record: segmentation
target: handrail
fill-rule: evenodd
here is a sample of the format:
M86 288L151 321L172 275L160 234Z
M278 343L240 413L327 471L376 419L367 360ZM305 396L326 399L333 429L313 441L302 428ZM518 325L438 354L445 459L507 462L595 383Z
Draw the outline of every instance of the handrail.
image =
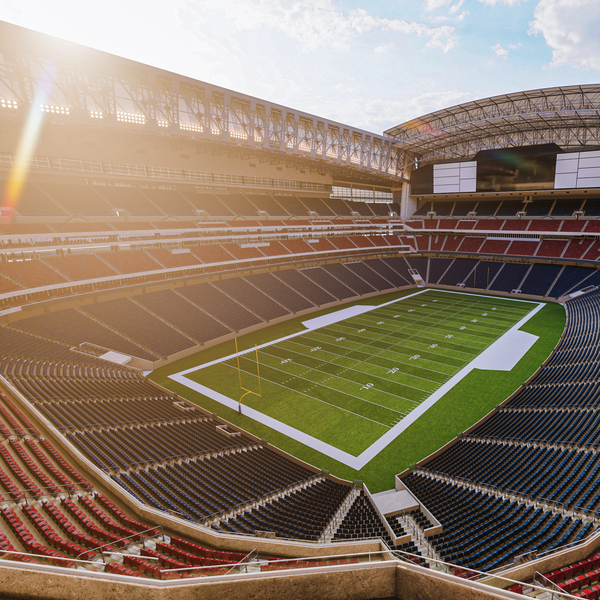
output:
M230 574L233 569L237 567L239 569L241 564L247 564L253 560L254 558L258 558L258 552L257 548L255 548L245 556L235 565L228 570L226 574ZM246 567L246 573L247 571L247 565Z
M143 535L151 531L154 532L159 528L164 542L165 537L164 530L162 526L158 525L157 526L141 531L126 537L122 537L120 541L125 540ZM110 542L98 547L87 550L77 555L76 559L79 559L79 557L90 552L99 551L102 555L102 559L105 563L104 552L102 549L108 546L114 546L117 542ZM143 536L142 543L143 547L145 547L145 542L146 536ZM121 553L115 552L109 552L109 554L119 554ZM137 540L134 540L130 543L133 543ZM157 537L156 535L149 537ZM132 544L127 544L128 546Z
M391 554L402 560L404 556L410 557L408 562L422 561L433 562L443 567L449 568L451 574L456 569L468 573L475 574L466 578L472 581L478 580L485 584L485 579L498 579L503 581L510 585L519 585L533 588L533 591L541 591L539 592L549 591L544 587L540 587L534 584L527 584L521 581L510 579L501 575L496 574L491 571L487 572L479 571L476 569L460 566L430 557L425 558L408 552L397 550L391 550L383 539L382 544L386 546ZM576 598L563 590L559 591L553 591L553 593L565 598ZM416 560L410 560L411 558Z
M554 582L549 579L543 574L537 571L536 570L533 577L533 581L537 583L536 576L538 576L542 579L541 583L545 586L543 587L548 587L546 583L546 582L549 583L551 588L556 588L558 589L552 591L556 591L560 592L565 591Z

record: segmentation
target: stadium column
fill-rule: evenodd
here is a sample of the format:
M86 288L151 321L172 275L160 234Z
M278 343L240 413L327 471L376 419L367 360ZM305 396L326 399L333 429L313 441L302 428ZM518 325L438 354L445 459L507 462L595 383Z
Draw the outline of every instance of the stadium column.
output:
M417 199L410 196L410 183L404 183L402 187L401 199L400 206L400 218L405 221L405 220L409 220L412 215L417 209Z

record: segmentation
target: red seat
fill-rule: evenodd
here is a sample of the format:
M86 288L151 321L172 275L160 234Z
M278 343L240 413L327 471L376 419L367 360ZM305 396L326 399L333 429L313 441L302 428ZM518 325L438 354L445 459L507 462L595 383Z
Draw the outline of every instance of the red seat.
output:
M570 593L571 592L579 588L578 584L575 579L571 578L571 579L566 580L563 582L558 584L558 587Z

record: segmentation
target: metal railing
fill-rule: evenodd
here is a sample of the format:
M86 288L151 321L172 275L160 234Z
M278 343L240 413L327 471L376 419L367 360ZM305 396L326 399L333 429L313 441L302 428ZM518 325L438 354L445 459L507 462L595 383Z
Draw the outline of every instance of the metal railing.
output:
M317 183L221 173L207 172L152 166L80 160L76 159L34 157L26 159L9 154L0 154L0 167L24 166L29 169L67 171L90 174L107 175L153 179L162 179L187 182L238 185L252 187L259 187L278 188L307 191L330 191L331 186Z
M105 564L105 553L103 549L109 546L113 546L121 541L133 538L139 538L139 536L143 536L141 540L137 539L132 539L132 541L124 546L126 548L137 542L141 541L144 548L145 548L145 540L149 537L157 537L156 530L160 530L160 534L165 542L165 534L162 526L158 525L154 527L131 535L126 537L121 537L118 542L109 542L101 546L87 550L77 555L76 560L79 560L80 557L91 552L100 552L102 556L102 560ZM144 534L152 531L156 535L146 536ZM121 554L120 552L110 551L106 554Z

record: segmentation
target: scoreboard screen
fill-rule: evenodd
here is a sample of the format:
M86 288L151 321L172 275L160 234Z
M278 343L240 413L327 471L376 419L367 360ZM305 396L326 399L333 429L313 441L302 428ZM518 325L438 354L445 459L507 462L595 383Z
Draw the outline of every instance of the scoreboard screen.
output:
M498 150L478 158L477 165L476 188L477 192L506 191L522 191L548 189L553 189L554 185L556 165L556 153L532 155L527 155L512 151Z

